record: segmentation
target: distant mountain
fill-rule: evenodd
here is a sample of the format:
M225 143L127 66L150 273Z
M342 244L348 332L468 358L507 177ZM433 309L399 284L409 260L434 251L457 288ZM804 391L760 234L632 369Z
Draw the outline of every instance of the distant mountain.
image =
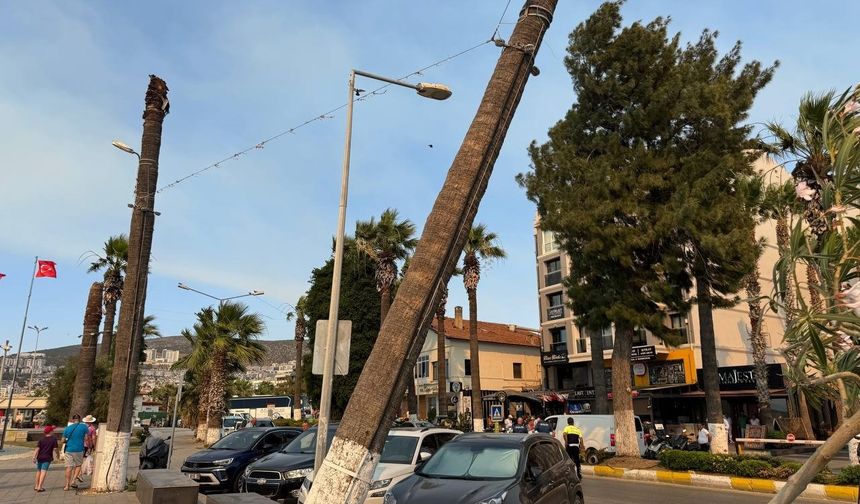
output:
M265 341L261 340L267 351L262 364L264 365L277 362L287 362L295 359L296 351L295 342L291 340L281 340ZM169 336L167 337L146 339L146 345L147 349L170 350L177 350L183 355L189 353L191 348L190 343L181 336ZM46 365L63 365L69 358L79 355L80 345L72 345L58 348L39 350L40 353L44 353L46 357ZM307 344L304 351L307 352Z

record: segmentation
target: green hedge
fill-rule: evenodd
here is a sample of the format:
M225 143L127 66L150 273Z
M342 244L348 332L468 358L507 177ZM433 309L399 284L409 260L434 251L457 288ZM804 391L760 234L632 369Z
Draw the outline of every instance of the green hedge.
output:
M277 419L273 419L273 424L280 427L285 426L293 426L298 427L302 426L306 422L312 426L316 424L316 419L311 418L304 420L295 420L283 417Z
M714 454L706 452L695 452L672 450L661 453L660 461L662 466L670 470L683 471L689 471L768 479L785 480L800 469L801 464L794 462L783 461L777 458L764 456L741 456ZM836 482L848 484L857 484L860 479L860 469L852 470L838 476L833 475L829 470L825 469L818 474L814 481L818 483L829 483Z
M836 478L837 483L841 484L845 484L856 485L860 484L860 465L856 466L848 466L842 469L840 473Z

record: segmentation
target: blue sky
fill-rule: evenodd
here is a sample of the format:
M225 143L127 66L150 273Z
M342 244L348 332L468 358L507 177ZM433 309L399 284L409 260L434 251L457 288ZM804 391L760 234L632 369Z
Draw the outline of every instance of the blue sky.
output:
M0 10L0 137L3 152L0 185L0 273L0 337L17 345L34 255L58 262L59 279L37 279L28 323L51 327L42 334L40 348L76 343L89 283L97 279L79 259L89 250L98 250L109 235L128 231L136 159L109 146L114 138L139 146L143 97L150 72L163 77L170 88L171 112L164 124L159 186L165 184L345 103L347 72L353 67L397 78L490 38L506 0L441 1L428 3L367 1L177 2L5 2ZM222 297L262 289L268 304L252 299L249 303L268 319L267 339L292 338L292 326L271 306L293 301L307 288L310 271L328 257L336 222L344 117L341 111L159 194L147 312L155 315L164 334L177 334L208 299L176 288L179 281ZM393 206L421 228L479 101L500 51L490 43L412 79L448 83L455 94L446 102L418 99L410 90L396 89L356 105L348 227ZM759 95L750 121L792 120L799 97L808 90L844 89L858 80L851 57L860 5L854 1L830 2L712 0L663 2L629 2L623 9L626 22L668 14L685 40L695 39L703 28L718 29L723 50L740 38L745 58L782 63L771 85ZM485 270L479 290L480 319L536 327L538 320L532 225L535 211L513 179L530 165L525 148L563 115L575 98L562 62L569 32L599 5L599 1L562 1L538 59L541 75L530 80L500 156L477 219L499 234L510 258ZM508 37L521 2L514 0L501 26L501 36ZM466 304L462 285L453 281L450 306ZM23 349L33 348L33 334L29 330ZM361 88L374 89L375 82L359 81Z

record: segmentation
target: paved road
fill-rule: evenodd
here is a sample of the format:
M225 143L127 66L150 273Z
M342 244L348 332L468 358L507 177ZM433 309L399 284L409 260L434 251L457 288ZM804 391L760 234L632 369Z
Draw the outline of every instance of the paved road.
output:
M586 477L583 485L586 504L708 504L766 504L771 499L772 495L684 486L621 480L610 478L602 478ZM797 500L794 504L819 504L833 501L809 500Z

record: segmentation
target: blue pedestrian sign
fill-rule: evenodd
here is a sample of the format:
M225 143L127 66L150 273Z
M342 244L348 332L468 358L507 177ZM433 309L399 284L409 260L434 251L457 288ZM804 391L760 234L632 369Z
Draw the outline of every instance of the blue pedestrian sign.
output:
M503 408L501 404L494 404L490 406L491 418L495 421L503 421L502 411L503 413Z

